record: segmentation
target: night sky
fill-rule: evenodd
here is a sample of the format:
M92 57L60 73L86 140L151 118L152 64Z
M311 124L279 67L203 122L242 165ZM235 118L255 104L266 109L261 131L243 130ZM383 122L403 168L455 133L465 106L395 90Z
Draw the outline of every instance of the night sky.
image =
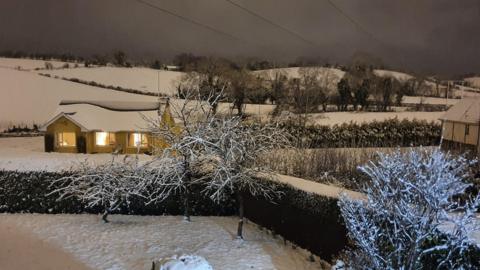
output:
M456 74L480 71L480 0L399 0L395 1L375 0L332 0L341 10L336 9L326 0L233 0L237 3L296 33L300 38L268 23L244 11L224 0L143 0L228 34L223 35L179 19L133 0L0 0L0 50L22 50L30 52L41 52L72 53L85 56L96 54L110 53L114 50L123 50L134 60L158 58L167 59L178 53L191 52L196 54L235 57L255 56L280 61L290 61L300 56L310 56L319 57L333 63L347 63L355 52L365 52L380 58L389 67L425 73Z

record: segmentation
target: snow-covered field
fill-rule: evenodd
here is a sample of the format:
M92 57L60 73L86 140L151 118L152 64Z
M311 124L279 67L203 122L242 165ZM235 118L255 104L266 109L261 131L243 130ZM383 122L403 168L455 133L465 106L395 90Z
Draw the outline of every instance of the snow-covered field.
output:
M7 128L11 124L26 124L31 125L34 123L41 124L50 119L57 108L60 101L65 99L82 100L131 101L156 101L155 97L127 93L106 89L84 85L56 79L44 77L32 72L20 71L0 68L0 130Z
M86 81L93 81L108 86L119 86L123 88L133 89L146 92L155 93L159 92L163 94L172 95L176 94L176 87L181 78L184 73L172 71L158 70L148 68L132 67L134 68L111 67L97 67L95 68L83 68L67 69L42 71L39 73L48 74L55 76L64 77L70 79L75 78Z
M460 99L449 99L433 97L429 97L411 96L404 96L402 102L404 104L419 104L440 105L453 105L460 101Z
M353 122L360 123L366 123L376 121L384 121L390 119L396 118L399 120L405 120L403 119L412 120L425 120L429 122L433 121L435 122L439 122L439 120L445 112L333 112L327 113L312 114L309 119L309 122L319 125L331 125L347 123Z
M14 58L8 58L0 57L0 67L4 68L8 68L26 70L33 70L37 68L41 69L45 68L45 63L47 62L52 64L53 68L59 68L63 67L66 63L70 66L74 66L75 64L76 63L71 63L54 60L36 60L32 59ZM82 66L84 64L79 64L76 65Z
M293 249L291 245L285 245L279 237L275 239L268 233L259 229L256 225L250 222L245 225L245 241L235 240L237 219L232 217L192 217L192 222L184 222L180 216L133 216L113 215L109 224L102 223L99 216L93 215L50 215L28 214L0 214L0 223L18 227L30 231L43 240L58 246L70 253L77 259L92 269L127 270L143 270L150 269L153 260L170 257L174 255L191 254L202 256L216 269L240 270L251 269L260 269L264 270L273 269L281 270L302 269L322 269L318 260L312 263L307 260L308 254L300 249Z

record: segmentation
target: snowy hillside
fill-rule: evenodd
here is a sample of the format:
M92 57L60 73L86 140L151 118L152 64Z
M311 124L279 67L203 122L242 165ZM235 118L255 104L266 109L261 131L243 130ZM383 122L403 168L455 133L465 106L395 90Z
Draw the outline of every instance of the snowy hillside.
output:
M375 75L381 77L390 77L395 79L399 81L400 82L404 82L414 78L413 76L405 73L395 71L387 70L383 70L378 69L374 70L374 72Z
M91 81L108 86L120 87L124 88L133 89L145 92L154 93L158 93L158 88L162 94L172 95L176 94L176 86L181 77L185 73L181 72L169 71L135 67L133 68L111 67L97 67L95 68L82 68L41 71L40 73L71 79L75 78L85 81Z
M321 82L325 84L331 89L335 89L336 85L339 81L345 74L345 72L341 70L333 68L319 67L314 67L311 69L315 69L315 72L318 72L318 77ZM268 80L273 80L276 76L281 75L285 76L290 79L293 78L301 78L301 73L304 68L294 67L289 68L280 68L264 70L254 71L253 73L262 77ZM304 69L309 69L308 67Z
M289 78L300 78L300 72L301 68L297 67L293 67L289 68L282 68L254 71L255 74L263 74L269 78L273 78L277 73L285 75ZM415 78L413 76L405 73L395 71L387 70L383 70L377 69L373 71L376 76L383 77L389 77L394 78L400 82L404 82L410 79ZM316 67L319 71L320 75L334 75L339 79L344 78L345 72L339 69L333 68L320 67Z
M468 78L463 79L471 84L471 86L472 86L476 88L480 88L480 77L471 77L469 78Z
M0 57L0 67L4 68L8 68L26 70L42 69L45 68L45 63L47 62L51 64L52 64L53 68L60 68L64 66L65 64L69 64L69 66L74 66L75 64L76 63L71 63L54 60L37 60L33 59L13 58L6 58ZM84 64L79 64L77 65L81 66Z
M19 71L11 69L0 68L0 130L4 129L11 124L25 124L32 125L33 123L40 124L48 120L52 115L56 109L60 101L65 99L76 100L82 99L92 100L137 101L155 101L156 98L143 95L132 94L84 85L56 79L44 77L32 72Z
M292 67L288 68L281 68L262 70L252 72L255 74L258 74L266 76L266 78L273 79L277 73L283 75L287 76L289 78L300 78L301 76L299 71L303 68L297 67ZM320 76L331 75L333 75L340 79L344 76L345 72L341 70L333 68L319 67L314 67L314 68L319 70Z

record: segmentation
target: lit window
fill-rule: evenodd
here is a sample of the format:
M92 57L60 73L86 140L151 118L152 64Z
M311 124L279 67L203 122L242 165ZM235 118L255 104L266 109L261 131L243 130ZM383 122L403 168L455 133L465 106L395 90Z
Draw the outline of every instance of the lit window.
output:
M130 136L129 143L130 141L130 146L139 147L147 147L148 145L148 143L147 134L139 133L131 133Z
M60 147L72 147L76 146L76 136L74 132L60 132L56 133L56 145Z
M97 146L103 146L114 145L115 143L115 135L114 133L104 132L96 132L95 135L95 142Z

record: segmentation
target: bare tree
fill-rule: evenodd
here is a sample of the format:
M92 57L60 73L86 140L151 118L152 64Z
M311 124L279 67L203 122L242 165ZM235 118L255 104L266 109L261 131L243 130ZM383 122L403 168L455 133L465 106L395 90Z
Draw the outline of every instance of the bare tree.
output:
M217 104L223 93L217 93L213 90L208 97L199 90L190 88L184 90L184 99L169 104L171 112L180 121L175 125L165 125L164 123L173 121L165 121L161 118L157 119L146 119L150 125L149 129L152 134L156 153L163 153L156 157L154 161L144 167L147 168L149 165L150 177L148 181L154 190L148 195L149 201L161 201L170 195L178 192L183 196L184 206L184 214L185 220L190 221L190 216L189 195L191 186L202 180L201 167L205 161L206 153L205 149L210 143L208 135L217 111L210 104ZM205 101L205 96L208 101Z
M121 51L116 51L113 53L113 57L116 65L119 66L125 66L126 64L126 56L125 52Z
M327 105L333 103L336 90L337 84L340 79L338 75L330 68L321 68L318 73L318 77L317 77L319 89L319 93L317 93L318 99L319 97L319 102L322 106L324 112L328 111L327 110Z
M268 124L266 125L248 124L242 121L242 117L217 114L212 108L201 96L198 91L187 91L184 100L172 105L172 113L179 121L180 128L162 125L162 120L149 119L150 129L154 137L165 142L168 146L157 159L144 167L149 167L149 173L144 174L151 178L147 181L154 191L147 196L150 202L161 201L172 194L180 192L184 198L185 218L189 221L189 210L188 195L192 186L198 184L204 186L203 192L209 195L212 200L218 203L228 195L234 193L239 201L239 214L241 218L237 236L242 237L244 211L243 202L243 193L248 192L254 195L262 195L268 198L272 198L277 195L272 182L267 180L274 177L267 167L257 162L259 155L277 147L285 147L289 141L277 125ZM213 99L221 98L222 94L211 93Z
M468 260L469 247L475 246L472 233L479 230L476 220L476 210L480 203L480 197L470 198L464 205L453 199L455 195L462 194L469 185L464 182L469 162L462 157L455 158L438 150L423 150L417 151L413 150L407 153L379 154L379 161L360 168L372 180L363 188L367 199L358 201L343 196L339 203L350 238L355 242L355 249L348 256L353 267L363 269L433 269L475 269ZM425 266L426 261L431 264Z
M85 203L87 207L91 208L99 206L105 209L102 216L103 222L108 222L107 216L116 210L123 204L129 204L132 198L137 197L144 197L145 192L148 184L145 180L144 170L139 166L138 159L127 156L120 162L112 158L112 161L105 164L94 166L85 161L77 165L75 171L72 175L55 180L51 185L57 188L48 195L59 195L58 200L68 199L74 197Z
M205 191L215 203L221 202L224 197L234 193L238 201L239 217L239 221L237 231L237 237L243 240L244 206L244 193L248 193L254 196L262 196L270 200L280 195L272 181L276 176L267 166L259 162L259 157L263 154L276 148L284 148L289 145L289 141L283 130L274 124L261 125L244 123L241 118L237 117L229 118L215 118L210 127L208 136L211 143L206 148L210 163L209 169L204 171L206 183Z
M337 85L338 95L337 105L339 110L342 111L346 111L352 99L351 91L350 86L347 79L346 78L342 78L338 83Z
M186 94L190 95L193 91L199 93L201 99L207 101L211 107L214 113L216 113L219 102L225 99L226 89L229 85L229 82L226 75L231 71L231 64L225 60L216 58L202 58L195 64L195 70L188 70L187 66L187 73L182 78L178 86L177 86L179 97L184 99Z

